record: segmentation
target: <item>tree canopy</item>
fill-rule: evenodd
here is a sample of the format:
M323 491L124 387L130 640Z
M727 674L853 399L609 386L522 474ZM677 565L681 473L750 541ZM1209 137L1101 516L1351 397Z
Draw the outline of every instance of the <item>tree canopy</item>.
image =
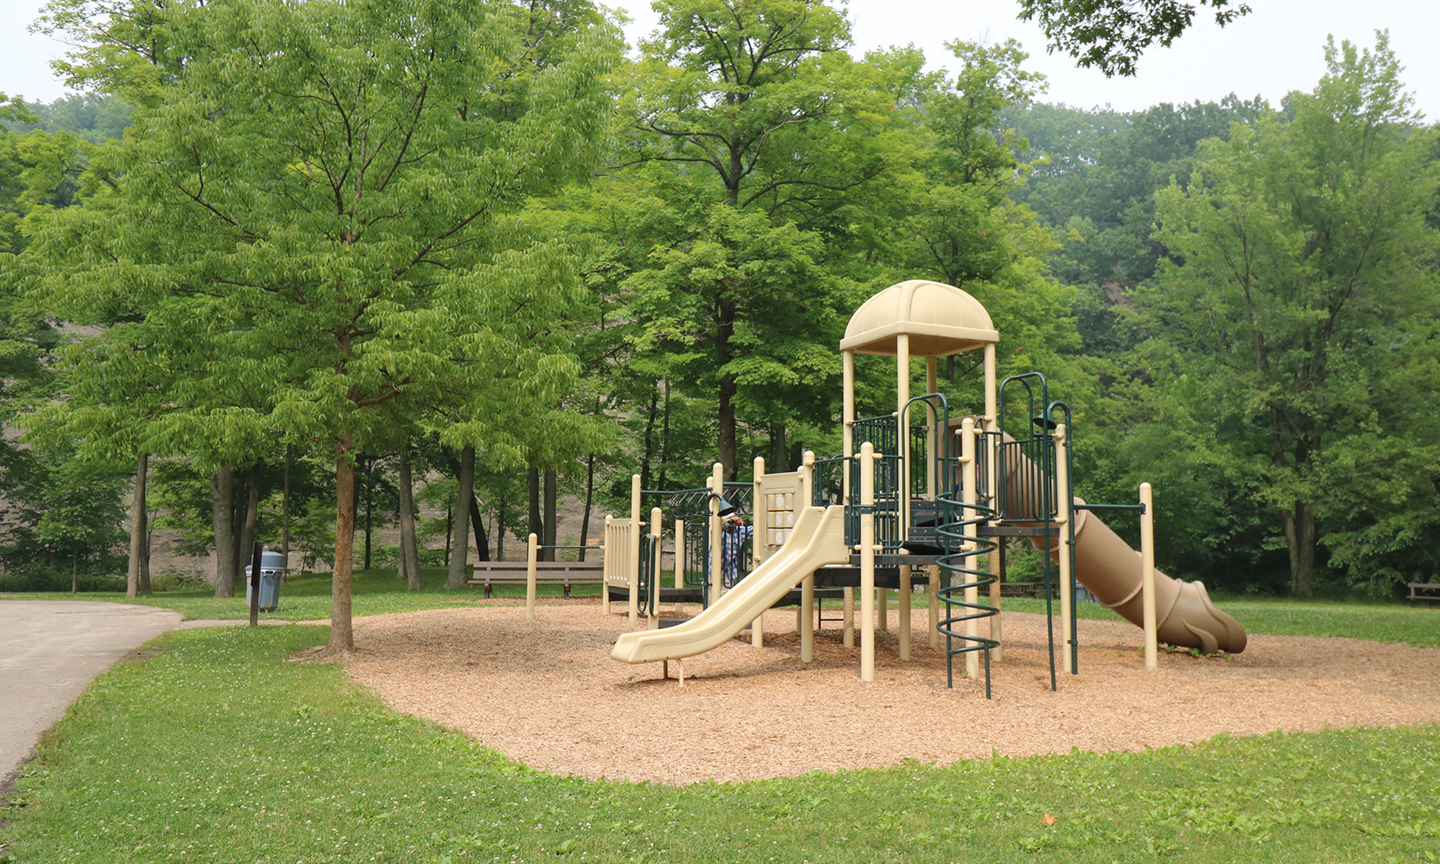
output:
M1075 57L1079 65L1098 68L1107 75L1134 76L1141 53L1154 43L1166 48L1192 25L1198 7L1212 9L1215 22L1222 27L1249 13L1249 5L1228 0L1106 0L1019 0L1022 20L1036 20L1050 40L1050 50L1059 49Z

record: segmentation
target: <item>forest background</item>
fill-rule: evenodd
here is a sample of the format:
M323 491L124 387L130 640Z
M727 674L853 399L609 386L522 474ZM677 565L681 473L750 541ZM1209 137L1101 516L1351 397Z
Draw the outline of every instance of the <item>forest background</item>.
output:
M1326 591L1390 595L1403 581L1432 580L1440 560L1440 443L1431 428L1440 383L1440 138L1412 103L1386 33L1324 45L1328 74L1275 105L1235 98L1123 113L1050 104L1018 45L953 42L939 72L912 46L852 55L844 10L815 0L660 0L660 28L627 57L616 22L584 0L523 3L353 2L95 3L55 0L39 22L77 46L62 70L83 93L42 106L8 98L0 110L0 497L0 586L151 589L149 539L159 527L183 554L215 554L214 590L228 595L253 537L296 552L308 567L396 566L417 585L420 566L448 565L452 584L464 576L459 537L484 561L533 531L548 544L579 544L598 533L599 513L625 509L632 472L646 489L699 487L718 458L730 479L747 479L755 455L777 472L840 450L840 335L851 312L876 290L908 278L961 286L987 306L1001 335L1001 374L1041 370L1075 415L1077 489L1090 501L1131 501L1142 480L1157 487L1159 563L1222 591L1307 596ZM858 411L865 417L893 405L894 375L879 358L859 358ZM941 365L952 414L980 410L978 368L965 356ZM580 537L555 536L560 498L584 508ZM399 522L402 543L380 544L374 534Z

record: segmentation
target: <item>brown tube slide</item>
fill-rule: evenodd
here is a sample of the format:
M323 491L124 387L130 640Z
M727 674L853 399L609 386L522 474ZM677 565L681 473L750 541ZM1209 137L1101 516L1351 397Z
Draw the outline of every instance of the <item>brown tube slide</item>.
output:
M1075 578L1095 595L1097 600L1137 626L1143 626L1141 556L1091 511L1077 511L1075 538ZM1155 573L1157 636L1159 642L1185 648L1197 648L1208 654L1221 649L1232 654L1242 652L1247 644L1246 632L1238 622L1215 607L1202 582L1185 582L1168 576L1157 569ZM1031 538L1037 547L1044 550L1045 538ZM1051 557L1058 560L1060 547L1057 543L1050 551Z
M1076 511L1075 540L1075 578L1095 595L1097 600L1137 626L1143 626L1141 556L1091 511ZM1155 570L1157 637L1160 642L1183 648L1197 648L1209 654L1219 650L1234 654L1242 652L1248 643L1244 627L1214 606L1202 582L1183 582ZM1040 473L1030 460L1018 455L1004 461L1010 488L1031 489L1035 484L1021 481L1039 477ZM1025 522L1025 509L1034 510L1033 501L1028 509L1023 491L1012 498L1010 522ZM1034 537L1031 542L1046 552L1046 538ZM1058 561L1060 547L1058 543L1047 551Z

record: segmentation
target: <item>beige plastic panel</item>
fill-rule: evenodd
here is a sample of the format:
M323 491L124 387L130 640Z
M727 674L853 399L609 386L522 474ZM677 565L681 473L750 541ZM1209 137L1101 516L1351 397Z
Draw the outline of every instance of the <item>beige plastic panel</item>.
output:
M758 482L758 499L756 504L755 535L759 560L763 561L781 549L789 539L795 526L797 514L803 507L804 502L800 501L803 484L800 471L762 475Z
M939 357L973 350L1000 340L988 313L980 302L963 290L947 284L924 280L910 280L893 285L871 297L852 315L840 346L843 351L890 356L896 356L898 336L909 336L909 354L913 357Z
M604 571L605 584L628 588L630 584L630 573L633 563L630 553L631 546L630 540L634 527L630 520L608 522L605 528L605 540L604 545L606 560Z

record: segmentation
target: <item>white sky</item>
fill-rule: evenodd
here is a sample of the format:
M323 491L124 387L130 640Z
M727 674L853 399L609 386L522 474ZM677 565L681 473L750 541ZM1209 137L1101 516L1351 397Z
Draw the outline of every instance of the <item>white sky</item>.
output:
M1255 11L1221 31L1207 17L1169 49L1153 49L1142 58L1135 79L1107 79L1098 72L1077 69L1067 55L1046 55L1039 28L1016 20L1015 0L849 0L857 51L914 42L936 66L943 66L948 56L941 43L948 39L1018 39L1031 55L1029 67L1048 76L1049 90L1041 99L1083 107L1110 105L1119 110L1139 110L1157 103L1218 99L1232 92L1245 99L1259 94L1275 105L1288 90L1311 90L1324 71L1322 47L1327 34L1369 46L1375 29L1390 29L1393 48L1407 69L1403 78L1417 105L1433 121L1440 120L1440 54L1433 41L1440 28L1440 2L1419 0L1248 0ZM0 0L0 92L48 102L64 93L63 85L51 76L47 61L63 54L64 46L27 31L43 0ZM626 9L635 20L626 32L631 41L653 29L655 17L646 0L610 0L610 5Z

